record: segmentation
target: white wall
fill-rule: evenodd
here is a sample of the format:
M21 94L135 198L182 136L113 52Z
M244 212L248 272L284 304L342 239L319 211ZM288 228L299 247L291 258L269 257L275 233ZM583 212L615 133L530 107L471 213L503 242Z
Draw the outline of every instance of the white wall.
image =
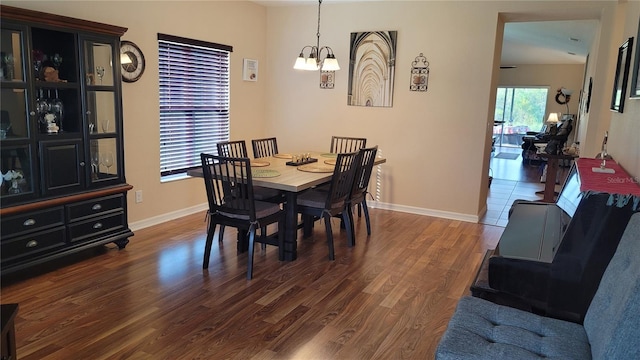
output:
M268 46L267 133L277 135L284 150L289 151L305 148L327 148L330 135L357 135L367 137L370 145L377 144L388 161L382 168L380 206L407 211L469 220L482 213L486 197L490 140L493 118L494 90L499 83L498 56L502 36L500 21L551 20L589 18L599 18L602 14L612 13L616 6L614 2L487 2L380 1L376 2L328 3L322 7L321 45L331 45L344 70L337 72L335 90L323 90L318 88L318 74L296 72L290 69L302 45L315 43L315 22L317 8L313 5L268 8ZM353 31L398 30L394 103L392 108L368 108L347 106L349 35ZM429 91L425 93L416 93L408 91L410 64L419 53L423 53L430 63ZM580 71L578 75L571 77L570 84L559 84L579 90L584 73ZM609 40L606 32L595 52L609 53ZM599 111L606 99L594 97L591 106ZM614 18L610 16L601 21L603 27L610 28ZM595 83L595 93L602 93L603 81ZM602 119L592 117L592 125L597 125ZM577 99L570 104L575 110ZM637 159L640 155L636 152L631 158Z
M630 91L632 75L633 70L630 70L625 103L623 113L611 113L611 120L609 128L609 140L608 151L635 179L636 183L640 184L640 98L628 98ZM620 7L618 21L622 28L617 41L613 40L609 52L617 54L617 48L630 37L634 37L632 64L635 63L636 56L640 56L640 54L637 50L640 45L640 40L638 34L638 24L640 17L640 2L636 1L632 1L624 3ZM609 67L609 73L615 74L615 60Z

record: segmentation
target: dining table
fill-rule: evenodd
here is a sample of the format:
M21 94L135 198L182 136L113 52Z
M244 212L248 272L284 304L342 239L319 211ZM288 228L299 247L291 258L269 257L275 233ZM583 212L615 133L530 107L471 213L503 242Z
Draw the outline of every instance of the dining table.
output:
M268 157L264 157L256 159L250 158L252 170L252 177L253 185L283 191L285 198L284 206L285 212L284 251L280 251L282 261L292 261L297 259L297 234L298 230L297 195L302 192L313 187L330 182L333 174L337 154L333 153L314 151L281 153ZM203 177L202 168L188 170L187 175L195 177ZM385 158L377 157L373 165L379 165L386 162Z

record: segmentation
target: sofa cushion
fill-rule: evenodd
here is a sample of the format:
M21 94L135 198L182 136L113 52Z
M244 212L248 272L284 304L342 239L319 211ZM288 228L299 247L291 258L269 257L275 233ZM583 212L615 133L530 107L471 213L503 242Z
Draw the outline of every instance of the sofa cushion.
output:
M591 345L594 359L640 359L640 335L638 334L640 327L640 213L636 213L631 218L623 234L617 249L602 277L599 287L590 304L584 320L584 326Z
M436 352L436 359L534 359L545 358L566 360L571 359L578 359L583 360L591 358L590 346L584 328L578 324L541 316L512 308L495 304L479 298L471 297L465 297L460 300L447 329L440 342Z

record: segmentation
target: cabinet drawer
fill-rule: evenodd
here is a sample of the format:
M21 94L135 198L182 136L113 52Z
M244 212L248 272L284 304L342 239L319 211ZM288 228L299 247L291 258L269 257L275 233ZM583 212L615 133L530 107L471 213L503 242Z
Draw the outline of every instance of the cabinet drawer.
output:
M124 207L124 194L115 194L117 195L108 196L77 203L67 206L67 211L70 222L81 220L100 214L116 210L122 210Z
M1 230L2 238L12 238L19 235L52 227L62 225L64 225L64 212L63 207L56 207L52 208L11 216L2 217L1 226Z
M69 226L69 237L71 242L83 241L107 235L117 230L123 229L124 220L124 211L119 211L119 212L85 221L75 223Z
M53 228L53 229L19 237L12 240L2 241L1 248L1 257L3 265L8 261L28 255L32 255L43 252L52 250L52 249L65 246L65 228L63 227Z

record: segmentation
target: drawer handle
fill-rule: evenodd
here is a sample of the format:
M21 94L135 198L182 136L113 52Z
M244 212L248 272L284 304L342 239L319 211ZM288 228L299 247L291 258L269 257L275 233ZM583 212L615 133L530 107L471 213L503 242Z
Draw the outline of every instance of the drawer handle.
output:
M26 245L27 248L33 248L37 246L38 244L39 243L35 240L31 240L27 242Z
M98 210L102 209L102 206L100 204L96 204L92 206L92 210Z
M94 230L95 229L101 229L103 226L103 224L99 222L93 225Z
M26 220L23 223L24 226L32 226L36 224L36 223L35 219L30 218Z

